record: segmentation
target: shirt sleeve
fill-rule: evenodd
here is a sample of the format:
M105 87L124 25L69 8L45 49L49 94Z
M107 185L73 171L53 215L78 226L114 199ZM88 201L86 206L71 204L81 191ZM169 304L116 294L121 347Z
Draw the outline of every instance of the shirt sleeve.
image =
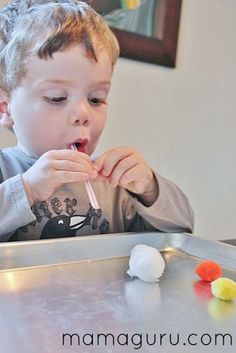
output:
M29 205L28 201L23 184L22 179L20 174L8 179L0 184L0 205L1 203L0 212L0 241L8 241L11 235L19 228L35 220L35 217Z
M130 231L137 231L137 226L143 230L151 231L155 230L163 232L193 232L194 220L194 215L190 203L185 195L175 184L154 172L159 186L159 194L157 199L152 206L148 207L144 206L138 199L131 195L129 197L136 212L136 217L133 219ZM129 209L128 213L130 213Z

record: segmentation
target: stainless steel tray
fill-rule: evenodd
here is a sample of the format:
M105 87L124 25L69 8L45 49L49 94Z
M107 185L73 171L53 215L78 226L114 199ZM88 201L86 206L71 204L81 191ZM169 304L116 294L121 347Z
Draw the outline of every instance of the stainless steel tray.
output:
M115 352L187 352L235 352L236 301L226 302L212 297L209 284L198 280L193 271L200 259L213 259L223 266L223 276L236 280L236 247L185 234L139 233L137 234L120 234L13 243L4 243L0 245L0 352L7 353L22 352L26 353ZM152 245L161 251L166 262L166 270L158 283L150 284L137 279L130 279L126 274L130 251L137 243Z

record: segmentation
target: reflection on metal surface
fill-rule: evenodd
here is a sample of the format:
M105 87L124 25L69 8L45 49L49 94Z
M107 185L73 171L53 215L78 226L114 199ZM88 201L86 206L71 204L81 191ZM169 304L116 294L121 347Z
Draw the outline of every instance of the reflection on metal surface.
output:
M216 298L212 298L208 303L208 311L210 315L213 319L217 321L226 320L230 318L231 317L236 317L236 303L233 301L226 301Z
M201 280L199 280L193 283L193 289L195 294L201 301L208 302L209 300L209 299L213 298L213 296L211 292L211 286L210 282L208 282Z
M149 318L154 312L158 313L161 297L160 288L158 283L148 283L144 282L136 278L125 282L125 291L124 293L126 301L126 305L129 307L129 311L140 318L145 319ZM148 300L144 302L144 298L148 298Z
M75 239L60 239L51 241L20 243L0 246L1 265L5 262L9 268L0 272L0 329L1 351L9 353L51 353L104 352L121 353L123 347L114 347L111 343L98 347L62 346L61 340L62 334L67 332L78 333L81 337L87 333L110 333L116 337L122 333L132 334L139 333L152 339L153 334L169 333L176 337L177 333L183 338L192 333L199 335L203 332L208 334L227 333L234 337L236 323L235 302L225 303L210 296L209 288L200 281L196 282L195 268L200 256L215 257L221 261L224 275L236 281L236 248L228 245L203 240L184 234L143 233L137 234L90 237ZM138 243L154 246L161 251L166 263L165 272L158 283L145 283L138 279L130 279L127 274L130 250ZM223 349L233 353L235 347L218 345L206 347L186 346L186 353L202 351L209 353L221 353ZM183 343L172 347L167 344L162 347L165 353L183 353ZM157 345L147 346L143 347L144 353L155 353L161 348ZM134 345L125 346L125 352L134 352ZM24 264L25 268L19 269Z
M15 270L11 271L3 271L0 275L0 282L1 284L0 289L0 293L17 293L19 294L26 291L31 290L39 289L39 284L43 282L43 286L47 286L50 285L51 280L51 276L45 276L44 272L39 270L41 269L37 267L35 274L37 275L33 276L30 275L31 272Z
M17 280L17 277L15 276L15 272L8 272L4 274L2 279L1 284L3 288L6 288L6 291L12 292L16 292L19 288L19 284Z

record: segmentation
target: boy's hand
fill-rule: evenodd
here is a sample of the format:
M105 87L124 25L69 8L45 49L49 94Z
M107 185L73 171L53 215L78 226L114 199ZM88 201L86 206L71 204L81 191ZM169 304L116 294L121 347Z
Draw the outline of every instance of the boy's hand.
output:
M91 161L89 156L81 152L70 150L53 150L48 152L47 152L40 157L35 164L22 175L23 182L30 205L31 206L37 201L42 201L48 199L56 189L66 183L81 182L90 179L96 178L98 174L94 166L94 162Z
M96 159L95 164L97 166L99 174L96 180L107 180L113 189L118 185L133 193L137 194L138 199L146 206L151 206L157 199L159 191L156 179L151 169L147 164L139 152L134 149L126 147L120 147L109 150Z

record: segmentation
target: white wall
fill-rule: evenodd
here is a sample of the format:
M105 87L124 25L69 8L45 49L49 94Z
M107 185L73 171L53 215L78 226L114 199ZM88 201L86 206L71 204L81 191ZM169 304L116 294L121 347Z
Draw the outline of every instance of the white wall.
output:
M3 129L0 125L0 148L13 145L17 142L16 141L15 136L10 132L5 129Z
M236 146L236 124L235 113L236 109L235 88L236 43L235 39L236 27L236 0L183 0L177 62L177 69L171 69L120 58L115 70L112 90L110 97L109 120L97 153L117 145L129 145L136 146L159 172L177 183L188 195L194 209L196 220L195 233L213 239L221 239L236 237L236 160L235 156ZM0 129L0 147L12 144L12 136Z
M121 59L117 66L114 77L110 106L110 119L104 134L104 139L100 145L100 151L115 145L125 144L137 146L155 168L181 186L189 197L195 212L196 224L194 233L214 239L236 237L236 160L234 151L236 152L236 103L235 98L236 80L236 43L235 39L236 27L236 0L183 0L181 22L176 69L167 69L163 67Z

